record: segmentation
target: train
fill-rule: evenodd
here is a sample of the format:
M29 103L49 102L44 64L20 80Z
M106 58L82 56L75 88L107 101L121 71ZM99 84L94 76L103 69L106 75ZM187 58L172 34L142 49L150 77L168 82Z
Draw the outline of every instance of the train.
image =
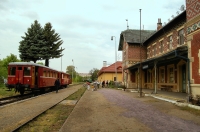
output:
M30 91L34 92L36 91L45 92L47 88L48 89L55 89L54 82L55 84L55 80L59 78L60 84L60 88L65 87L66 87L73 82L72 81L71 76L67 73L53 69L49 67L34 63L30 62L12 62L8 64L8 75L6 87L10 89L15 88L15 91L21 93L19 94L23 95L25 91Z

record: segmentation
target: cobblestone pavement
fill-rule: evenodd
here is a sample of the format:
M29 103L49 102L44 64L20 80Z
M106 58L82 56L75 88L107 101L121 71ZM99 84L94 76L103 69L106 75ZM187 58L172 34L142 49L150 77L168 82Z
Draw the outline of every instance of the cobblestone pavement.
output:
M176 106L171 103L160 100L150 97L138 97L138 93L125 92L121 90L106 89L104 88L96 91L86 91L85 93L77 104L73 111L64 124L60 130L60 132L91 132L95 131L100 132L136 132L140 131L145 132L188 132L200 132L200 117L192 114L186 111L181 110L178 106Z
M80 85L76 85L78 86L71 86L68 88L59 90L57 94L56 92L49 93L45 95L41 95L34 98L23 101L19 103L12 104L4 107L0 107L0 132L5 131L5 132L9 132L15 129L29 120L33 118L39 114L43 112L47 109L50 108L57 103L61 101L76 91L80 88Z

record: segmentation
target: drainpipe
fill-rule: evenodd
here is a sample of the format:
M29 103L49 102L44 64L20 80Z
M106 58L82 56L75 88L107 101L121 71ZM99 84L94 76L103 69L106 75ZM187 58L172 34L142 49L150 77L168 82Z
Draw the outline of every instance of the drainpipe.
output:
M155 91L155 95L157 92L157 76L156 75L157 71L156 73L157 69L157 61L154 61L154 65L155 73L155 79L154 83Z
M191 95L190 81L190 66L189 62L190 62L189 58L184 57L177 54L177 50L175 50L175 56L183 59L187 61L188 69L188 99L187 97L189 103L189 99Z

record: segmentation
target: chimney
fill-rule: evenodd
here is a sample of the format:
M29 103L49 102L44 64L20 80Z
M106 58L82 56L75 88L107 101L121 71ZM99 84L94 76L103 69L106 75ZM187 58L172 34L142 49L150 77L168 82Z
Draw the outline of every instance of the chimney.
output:
M157 29L157 31L161 29L162 27L161 18L158 18Z
M107 65L107 61L103 61L103 67L106 67Z

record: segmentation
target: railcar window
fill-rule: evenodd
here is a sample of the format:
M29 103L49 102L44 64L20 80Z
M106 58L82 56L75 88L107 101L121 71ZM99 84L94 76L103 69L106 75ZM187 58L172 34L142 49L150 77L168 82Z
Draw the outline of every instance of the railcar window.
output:
M30 71L31 67L24 67L24 76L29 76L30 75Z
M18 67L18 70L22 70L22 67Z
M46 71L43 71L43 75L45 78L46 74Z
M10 67L10 75L15 75L16 69L16 67Z

